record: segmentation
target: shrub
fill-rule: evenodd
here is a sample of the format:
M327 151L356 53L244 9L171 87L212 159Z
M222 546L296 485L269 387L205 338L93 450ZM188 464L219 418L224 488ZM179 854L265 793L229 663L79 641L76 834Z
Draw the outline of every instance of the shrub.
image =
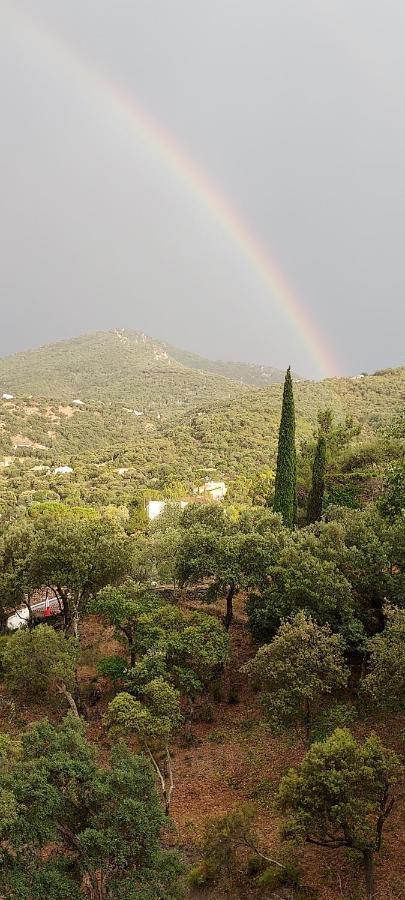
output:
M127 670L127 663L122 657L115 655L113 656L105 657L100 660L97 665L98 672L102 675L109 678L113 681L117 681L123 678Z

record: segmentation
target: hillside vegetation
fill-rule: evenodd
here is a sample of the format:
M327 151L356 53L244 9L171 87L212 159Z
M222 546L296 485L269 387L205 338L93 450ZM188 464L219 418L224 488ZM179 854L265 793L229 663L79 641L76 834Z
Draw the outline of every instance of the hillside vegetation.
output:
M140 411L157 409L160 413L188 407L222 397L228 397L241 390L241 386L218 374L187 367L168 354L163 344L141 333L117 330L112 332L104 332L57 343L0 360L0 390L7 393L70 401L74 399L112 401L129 404Z
M7 394L0 403L0 896L6 900L248 900L402 900L404 835L401 799L405 697L405 369L315 383L290 379L261 388L200 371L186 353L179 359L147 338L118 334L95 336L39 351L17 366L20 391L6 379ZM222 503L192 489L222 476L228 489ZM147 501L157 497L168 501L157 519L148 521ZM76 369L66 366L81 357L81 390L73 390ZM49 391L66 390L60 397L45 396L45 372Z
M283 374L274 368L234 363L214 362L170 346L134 331L116 331L94 334L60 342L0 360L0 392L70 401L74 399L112 401L130 404L140 411L156 411L161 415L218 399L232 397L247 385L261 387L273 382L282 381Z
M248 364L237 362L226 362L222 360L210 360L193 353L179 349L167 344L162 344L169 356L186 367L216 374L248 386L253 386L261 388L273 383L283 383L284 373L280 370L270 366L262 366L254 364Z
M141 488L166 492L177 482L186 493L201 479L219 476L231 481L274 467L282 386L275 384L261 390L235 387L234 396L223 398L223 380L213 376L211 403L201 396L200 384L194 405L185 410L187 403L182 375L170 381L176 405L166 406L168 394L141 415L123 399L96 400L97 392L105 382L106 360L103 356L103 377L99 372L94 382L91 365L84 373L92 396L77 405L71 400L50 401L43 398L14 395L12 400L0 400L0 499L5 504L10 494L28 499L38 496L70 495L105 502L128 502L134 491ZM360 447L375 437L403 407L405 398L405 369L397 369L357 379L332 379L317 383L300 381L295 384L298 443L311 441L319 410L331 408L336 423L342 423L351 415L355 424L353 442ZM71 465L75 471L67 477L51 476L49 470L60 465ZM138 369L138 388L149 382L144 370ZM126 391L126 381L114 381L114 392ZM37 377L37 357L33 372L31 385ZM110 355L118 366L117 350ZM50 371L51 363L45 362L44 371ZM50 358L54 360L54 348L49 348ZM119 340L112 334L106 342ZM55 391L55 380L49 379ZM37 352L46 357L46 350Z

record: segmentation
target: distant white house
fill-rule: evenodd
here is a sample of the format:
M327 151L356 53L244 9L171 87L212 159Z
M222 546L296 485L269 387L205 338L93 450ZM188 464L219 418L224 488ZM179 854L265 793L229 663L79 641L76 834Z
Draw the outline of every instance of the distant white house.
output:
M152 521L160 515L164 510L167 504L173 506L177 506L181 509L183 509L188 505L188 501L184 500L179 501L165 500L151 500L147 503L146 508L147 516L149 521Z
M74 471L72 467L66 465L64 466L59 466L54 469L54 474L62 474L60 475L70 474Z
M163 511L166 505L166 501L162 500L150 500L147 504L146 508L148 520L151 521L158 517Z
M143 412L135 409L134 408L133 413L136 417L142 416L143 414Z
M85 405L83 401L79 399L76 399L72 401L72 404L78 406L83 406Z
M221 481L209 481L200 487L195 489L194 492L199 495L206 495L210 496L213 500L223 500L227 492L227 488L225 482Z
M7 393L3 393L2 398L3 399L8 401L14 399L14 395Z

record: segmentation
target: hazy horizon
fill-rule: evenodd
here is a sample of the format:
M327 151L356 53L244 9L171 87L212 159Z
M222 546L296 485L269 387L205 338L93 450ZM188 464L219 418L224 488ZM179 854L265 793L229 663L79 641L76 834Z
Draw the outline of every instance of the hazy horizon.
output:
M402 240L405 223L405 107L402 99L405 70L402 47L405 7L397 0L382 5L375 0L255 0L248 4L240 0L149 2L59 0L36 0L35 8L25 0L5 0L0 9L1 98L3 114L0 162L2 175L0 292L2 313L1 356L89 333L120 328L137 331L209 358L291 368L305 376L355 373L404 365L405 287ZM296 309L288 313L289 294L296 298Z

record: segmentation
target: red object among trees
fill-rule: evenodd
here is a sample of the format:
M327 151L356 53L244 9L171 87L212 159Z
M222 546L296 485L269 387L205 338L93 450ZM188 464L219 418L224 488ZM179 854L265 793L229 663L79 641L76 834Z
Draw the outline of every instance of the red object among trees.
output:
M51 609L48 597L47 596L45 600L44 613L44 617L49 617L51 614Z

